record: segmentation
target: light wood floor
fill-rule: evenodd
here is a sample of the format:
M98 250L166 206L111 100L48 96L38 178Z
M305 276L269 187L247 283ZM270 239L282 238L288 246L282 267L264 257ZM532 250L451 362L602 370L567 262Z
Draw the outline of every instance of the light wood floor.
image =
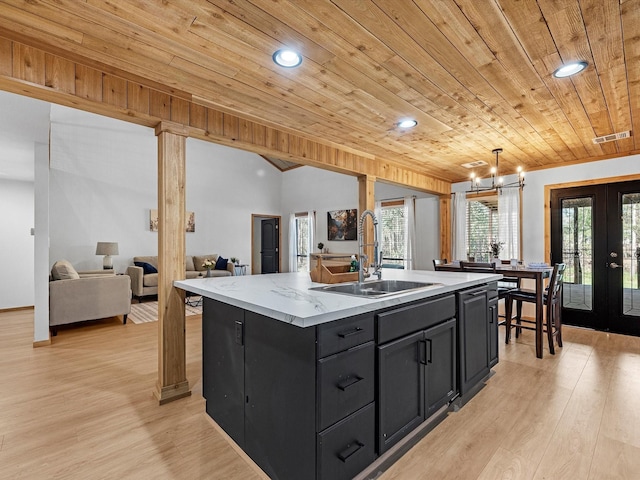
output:
M204 401L201 396L200 317L187 317L187 371L193 396L159 407L152 394L156 379L157 347L157 324L123 325L116 319L103 320L78 328L62 329L51 346L32 349L32 310L0 313L0 479L264 479L236 452L204 413ZM524 340L506 347L501 341L500 361L486 387L460 411L452 414L383 475L380 480L403 479L640 479L640 339L565 327L565 347L539 361L535 356L531 332L524 332Z

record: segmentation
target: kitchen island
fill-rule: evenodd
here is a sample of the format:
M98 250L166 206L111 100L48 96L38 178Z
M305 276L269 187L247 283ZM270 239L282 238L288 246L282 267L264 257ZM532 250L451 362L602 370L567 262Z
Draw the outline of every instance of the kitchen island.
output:
M501 275L420 271L385 270L383 278L436 284L429 287L375 298L352 296L309 289L322 285L311 282L307 273L295 273L176 281L175 286L203 296L203 390L207 412L272 479L349 479L357 475L378 459L390 457L403 439L421 429L424 424L447 411L454 400L471 396L497 361L497 282Z

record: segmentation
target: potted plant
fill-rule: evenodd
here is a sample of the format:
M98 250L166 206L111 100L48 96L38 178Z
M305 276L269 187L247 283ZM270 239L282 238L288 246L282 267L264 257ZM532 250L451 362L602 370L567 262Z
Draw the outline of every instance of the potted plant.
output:
M317 245L317 247L320 251L322 253L324 247L324 243L320 242Z
M502 249L504 242L500 242L494 239L489 244L490 251L494 261L499 260L499 254Z
M233 264L238 265L239 263L239 259L235 257L230 257L230 260Z

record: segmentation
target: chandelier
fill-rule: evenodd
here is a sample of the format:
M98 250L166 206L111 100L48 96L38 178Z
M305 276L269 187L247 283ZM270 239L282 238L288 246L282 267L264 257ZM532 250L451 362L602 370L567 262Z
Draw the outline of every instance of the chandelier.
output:
M517 167L517 180L506 184L504 182L504 178L499 175L499 154L503 152L503 148L497 148L492 150L492 153L495 154L495 166L491 167L490 174L491 181L490 185L483 184L483 179L476 175L475 172L471 174L471 188L465 193L478 193L492 191L499 193L503 188L518 188L523 189L525 184L524 180L525 174L521 167Z

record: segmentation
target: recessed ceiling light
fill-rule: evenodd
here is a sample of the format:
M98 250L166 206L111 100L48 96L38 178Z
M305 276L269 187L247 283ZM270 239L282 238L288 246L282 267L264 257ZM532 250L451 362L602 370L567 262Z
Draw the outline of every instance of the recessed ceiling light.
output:
M416 126L418 122L416 120L412 119L406 119L401 121L396 125L401 128L411 128Z
M584 61L579 62L575 62L564 65L560 67L553 72L553 76L557 78L563 78L571 76L580 72L586 68L588 64Z
M280 49L274 53L272 57L274 62L279 65L283 67L289 68L293 68L299 66L302 62L302 56L298 53L292 50L288 49Z

